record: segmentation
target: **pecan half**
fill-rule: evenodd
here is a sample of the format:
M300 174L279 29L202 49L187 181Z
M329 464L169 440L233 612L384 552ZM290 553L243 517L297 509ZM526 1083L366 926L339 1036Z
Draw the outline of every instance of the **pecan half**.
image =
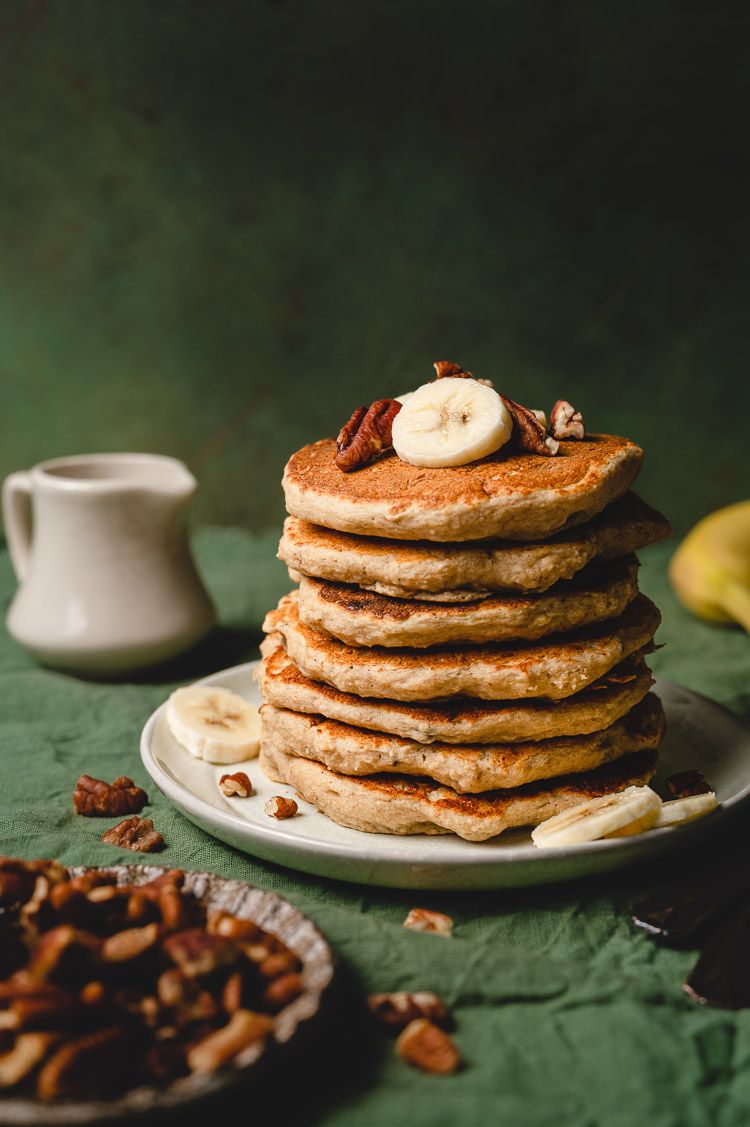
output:
M558 400L554 405L550 414L550 430L555 439L584 439L585 431L581 413L577 411L568 401Z
M393 399L380 399L367 408L363 406L356 409L337 437L337 451L335 462L338 468L344 472L349 472L371 461L384 450L392 446L392 423L401 408L401 403Z
M238 955L237 950L230 940L222 936L208 933L198 927L173 934L165 938L161 948L187 978L195 978L210 974L218 968L233 965L237 960Z
M18 1083L34 1069L43 1059L51 1045L60 1038L57 1033L43 1032L30 1032L19 1035L16 1039L14 1046L9 1052L0 1056L0 1088L11 1087Z
M146 951L155 946L159 938L159 926L153 922L143 927L125 929L116 933L105 940L101 952L101 957L104 962L117 963L128 961L137 958Z
M425 1072L436 1075L445 1075L455 1072L461 1064L461 1056L456 1046L449 1035L432 1022L424 1018L418 1018L409 1023L397 1039L396 1050L399 1056L409 1064Z
M46 1101L73 1095L81 1090L105 1087L125 1066L124 1056L128 1043L128 1038L123 1028L110 1027L67 1042L54 1053L42 1068L37 1081L37 1096Z
M152 820L148 818L142 820L137 814L108 830L101 838L103 842L138 852L153 852L162 848L165 844L162 836L154 829Z
M402 1030L412 1021L418 1018L425 1018L439 1025L446 1027L452 1024L446 1006L437 994L425 991L413 993L402 991L389 994L385 993L369 995L367 999L368 1006L372 1014L385 1029L394 1033Z
M559 444L552 438L547 435L546 430L532 411L501 395L502 400L510 414L513 421L513 431L511 440L519 449L547 456L555 456L559 449Z
M246 773L242 772L237 772L233 774L226 774L221 777L219 782L219 786L224 795L228 797L235 796L243 798L249 797L253 792L252 785Z
M292 817L297 813L298 807L296 802L292 799L288 799L282 796L275 796L267 801L264 807L264 811L267 816L280 820Z
M303 992L303 983L300 973L290 972L273 978L263 993L263 1003L274 1012L283 1008Z
M266 1015L238 1008L233 1014L228 1023L222 1028L210 1034L191 1048L187 1055L187 1064L192 1072L207 1073L213 1072L228 1062L249 1046L260 1040L264 1040L273 1032L273 1019Z
M112 785L84 774L79 779L73 794L74 807L77 813L88 817L107 816L116 816L126 814L137 814L148 802L148 796L143 789L135 786L132 779L124 776L116 778Z
M67 880L67 872L58 862L51 860L26 861L7 857L0 857L0 907L26 902L35 891L38 876L47 877L50 887Z
M459 365L452 362L440 361L433 364L437 374L436 379L449 378L475 378L471 372L466 371ZM476 380L476 382L494 389L494 384L492 380L482 378Z
M453 922L452 918L444 914L424 909L416 908L409 912L402 926L409 929L434 933L446 936L452 936L453 928Z
M672 798L683 798L711 792L711 788L700 771L696 770L690 770L670 776L666 781L666 785Z

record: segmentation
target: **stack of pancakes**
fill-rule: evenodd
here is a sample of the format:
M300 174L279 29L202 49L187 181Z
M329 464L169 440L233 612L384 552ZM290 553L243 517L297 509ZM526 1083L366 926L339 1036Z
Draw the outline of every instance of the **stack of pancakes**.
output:
M272 779L286 782L336 822L359 830L403 834L453 832L468 840L483 840L514 826L531 826L589 797L650 781L666 726L645 660L660 620L658 609L638 591L636 550L669 534L668 521L629 490L642 465L642 450L626 439L597 435L561 443L557 457L502 450L483 460L451 469L424 469L401 461L392 451L371 464L346 474L337 469L332 439L305 447L289 460L283 481L289 514L278 553L300 585L267 616L259 680L263 697L261 766Z

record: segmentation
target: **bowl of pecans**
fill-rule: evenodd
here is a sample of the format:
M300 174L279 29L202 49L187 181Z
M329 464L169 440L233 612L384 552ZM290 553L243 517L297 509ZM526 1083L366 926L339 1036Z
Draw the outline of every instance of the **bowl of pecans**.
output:
M46 1124L88 1123L177 1106L211 1094L241 1080L249 1068L286 1043L316 1014L334 971L332 951L312 921L281 896L206 872L185 872L144 865L66 868L55 861L24 861L0 857L0 1122Z

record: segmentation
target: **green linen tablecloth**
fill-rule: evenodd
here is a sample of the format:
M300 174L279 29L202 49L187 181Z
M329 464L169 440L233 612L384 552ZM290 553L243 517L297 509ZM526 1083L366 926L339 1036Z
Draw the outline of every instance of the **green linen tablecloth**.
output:
M719 860L747 846L744 826L719 827L700 851L597 879L551 887L481 893L417 893L355 886L302 875L237 852L193 826L160 795L141 767L138 747L142 724L175 685L256 656L261 616L289 586L282 566L275 560L276 532L256 536L233 528L204 529L196 539L196 555L219 609L221 628L200 650L165 672L118 684L87 682L42 668L0 631L0 851L22 857L52 856L67 864L131 862L138 857L101 843L102 822L75 816L71 800L75 780L85 771L108 780L125 772L149 790L153 820L168 842L157 862L190 869L207 869L282 893L312 917L328 937L341 962L337 990L318 1031L238 1094L217 1101L209 1114L224 1117L269 1113L274 1123L358 1127L482 1124L684 1127L750 1123L750 1011L734 1013L698 1007L680 989L696 952L662 948L632 926L626 907L639 894L709 858ZM657 639L668 644L651 659L655 671L720 701L747 719L750 714L750 639L739 630L711 628L696 621L679 607L666 584L669 544L643 552L642 587L663 609L664 622ZM466 1069L445 1079L422 1076L395 1058L392 1043L373 1029L363 1006L367 991L436 989L453 1010ZM452 940L403 930L403 917L415 905L447 912L456 922ZM6 550L0 554L0 589L6 609L16 585Z

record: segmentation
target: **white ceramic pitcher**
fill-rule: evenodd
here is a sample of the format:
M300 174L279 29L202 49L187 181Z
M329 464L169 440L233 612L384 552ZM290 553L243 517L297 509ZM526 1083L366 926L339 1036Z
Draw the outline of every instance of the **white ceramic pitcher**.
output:
M6 620L10 634L44 663L68 671L97 675L121 674L162 661L183 651L207 633L215 622L215 610L197 572L188 545L182 509L198 488L194 477L179 460L159 455L126 453L73 456L46 461L25 472L11 474L3 483L2 510L8 545L19 586Z

